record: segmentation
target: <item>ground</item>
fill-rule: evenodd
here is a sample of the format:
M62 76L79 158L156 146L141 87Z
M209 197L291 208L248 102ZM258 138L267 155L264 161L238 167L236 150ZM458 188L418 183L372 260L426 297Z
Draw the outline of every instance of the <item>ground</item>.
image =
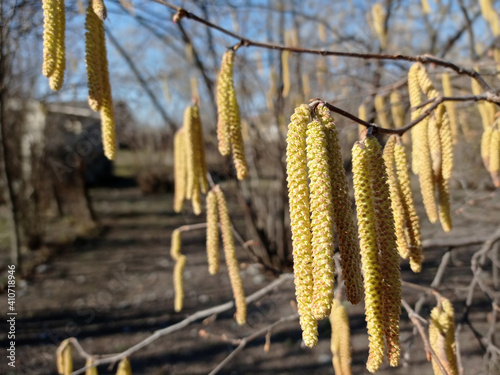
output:
M55 374L55 351L61 340L70 336L76 337L88 353L103 354L120 352L149 336L153 331L176 323L196 311L223 303L231 299L232 294L225 268L215 277L208 274L205 251L205 230L184 233L182 251L188 259L185 275L185 303L183 312L175 313L173 307L172 273L174 264L169 255L170 235L175 227L205 220L186 214L173 214L171 194L143 196L137 187L92 189L91 196L97 215L103 228L102 236L78 240L60 248L57 253L37 266L32 276L26 280L17 279L16 371L10 371L3 354L0 364L0 374ZM239 338L294 312L294 284L290 282L249 307L248 325L239 328L233 318L233 310L190 326L160 339L130 358L134 374L207 374L236 347L222 337ZM333 374L329 344L330 327L327 321L320 322L320 342L315 349L303 347L298 321L294 321L277 327L272 331L270 351L264 351L264 338L253 341L230 363L222 370L220 374ZM425 238L455 238L492 233L498 225L498 218L491 212L499 212L500 200L499 195L489 192L463 192L462 196L454 197L455 229L449 234L444 234L439 227L423 220ZM467 288L471 280L470 256L480 245L455 250L440 291L454 301L458 321L462 314ZM420 337L414 335L407 314L403 311L401 330L404 356L403 365L392 369L385 364L379 374L432 374L431 364L427 362ZM347 305L353 337L353 374L366 374L367 341L363 307ZM464 326L459 338L465 374L480 374L483 364L483 351L469 328ZM411 272L406 262L402 261L403 280L429 286L446 248L427 248L423 274L417 276ZM249 295L273 280L238 247L245 290ZM480 334L487 331L487 314L491 309L491 303L477 290L470 319ZM415 303L423 292L404 287L404 297L410 303ZM428 296L420 313L426 318L436 301ZM99 374L113 374L117 368L99 367ZM74 353L75 369L83 366L84 360ZM0 335L2 349L8 346L4 329ZM204 330L210 334L200 338L199 331ZM1 296L3 307L7 298L4 292Z

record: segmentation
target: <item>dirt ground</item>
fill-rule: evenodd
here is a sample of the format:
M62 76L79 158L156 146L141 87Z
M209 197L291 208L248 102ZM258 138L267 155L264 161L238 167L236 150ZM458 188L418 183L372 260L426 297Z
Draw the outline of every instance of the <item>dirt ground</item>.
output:
M172 279L173 263L169 255L171 230L183 224L202 222L204 218L172 213L172 195L143 196L136 187L116 189L93 189L91 194L95 209L104 230L101 238L81 239L65 247L55 256L38 266L33 277L26 281L18 279L17 294L16 371L9 371L4 354L0 363L0 374L55 375L55 350L61 340L70 336L76 337L88 353L103 354L120 352L149 336L153 331L173 324L195 312L230 300L232 293L224 266L219 275L209 276L206 262L204 229L184 234L182 250L188 260L185 272L185 309L180 313L174 313ZM232 317L234 310L221 314L212 322L198 322L163 338L130 357L134 374L207 374L236 347L220 337L239 338L294 312L290 301L294 300L293 283L289 282L249 307L248 324L239 328ZM302 346L299 323L295 321L277 327L272 331L270 352L264 352L264 338L253 341L229 364L222 370L220 374L333 374L329 344L330 327L327 321L320 322L320 342L314 350ZM500 202L499 193L462 191L462 196L454 197L455 229L447 235L423 219L424 238L455 238L492 233L499 223ZM470 279L470 256L479 246L456 249L439 291L453 300L458 320L461 316ZM432 374L431 364L426 360L421 339L414 335L407 314L402 312L401 337L403 348L403 366L391 369L385 363L379 374ZM367 338L362 306L348 306L352 335L354 374L366 374ZM459 338L465 374L483 374L483 352L471 329L465 326ZM422 274L414 275L406 263L402 262L403 280L429 286L446 248L428 248ZM238 248L245 291L249 294L263 287L272 280ZM469 318L477 331L485 333L491 304L481 292L477 291ZM404 288L404 298L412 304L421 296L422 292ZM425 300L421 314L426 318L435 301L430 297ZM113 374L117 368L99 367L99 374ZM6 331L2 329L0 340L2 348L7 348ZM83 366L84 360L74 354L75 368ZM201 328L211 334L203 338L198 335ZM3 308L7 298L5 294L0 295Z

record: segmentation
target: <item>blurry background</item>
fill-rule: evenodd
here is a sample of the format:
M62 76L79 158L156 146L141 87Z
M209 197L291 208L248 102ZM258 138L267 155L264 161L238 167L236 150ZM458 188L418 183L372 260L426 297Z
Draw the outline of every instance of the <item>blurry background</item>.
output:
M108 18L105 23L119 147L115 162L108 161L102 153L99 116L88 108L84 44L85 1L66 1L66 80L60 92L53 93L41 73L42 53L42 12L39 0L2 0L1 113L4 174L0 186L0 266L18 262L18 305L24 320L18 345L27 345L17 356L29 374L52 374L55 345L66 336L78 336L92 353L114 352L126 349L155 328L172 324L184 315L173 313L171 276L173 264L168 255L170 232L180 225L205 221L192 215L188 203L182 215L172 213L173 162L172 153L173 131L181 125L184 108L199 96L209 171L214 181L222 185L232 209L232 219L243 238L254 242L247 250L239 249L248 294L278 274L291 271L291 243L286 192L285 141L288 120L295 106L318 96L357 116L359 105L365 105L368 120L394 127L389 94L398 91L408 122L409 114L406 75L410 64L402 61L383 61L296 54L250 47L237 49L234 72L250 174L244 182L236 182L232 163L219 155L215 135L216 113L214 90L222 53L238 41L188 19L173 24L171 10L151 1L107 0ZM476 67L493 87L498 87L497 40L475 0L381 1L386 17L381 25L372 12L373 1L216 0L175 2L204 19L251 39L300 47L355 52L401 54L431 54L470 68ZM500 202L478 153L482 124L476 104L455 103L459 122L455 152L456 166L451 184L455 229L447 235L427 221L420 203L419 211L426 238L485 236L498 226ZM228 343L197 341L195 328L137 355L138 373L205 374L226 356ZM314 352L301 348L298 324L291 324L288 334L277 335L279 349L264 355L260 347L227 368L228 373L324 373L329 372L328 333ZM204 233L185 234L187 313L231 299L230 287L223 274L208 281L204 261ZM360 335L354 364L361 374L366 356L366 336L361 306L352 309L352 329ZM350 150L358 135L358 127L352 121L336 116L346 167L350 171ZM457 251L456 267L447 280L454 300L461 301L460 288L455 285L468 267L471 249L463 249L464 262ZM443 250L433 249L419 278L409 272L408 280L430 285ZM294 295L290 284L281 303L270 297L272 313L256 313L259 325L280 315ZM470 79L450 72L454 95L471 95ZM472 340L470 354L469 366L482 365L482 347ZM211 326L215 331L235 330L229 314ZM431 372L422 356L406 360L422 374ZM429 66L429 73L439 90L443 69ZM408 373L401 367L387 373ZM420 194L415 184L416 199L420 202ZM283 359L293 353L294 360Z

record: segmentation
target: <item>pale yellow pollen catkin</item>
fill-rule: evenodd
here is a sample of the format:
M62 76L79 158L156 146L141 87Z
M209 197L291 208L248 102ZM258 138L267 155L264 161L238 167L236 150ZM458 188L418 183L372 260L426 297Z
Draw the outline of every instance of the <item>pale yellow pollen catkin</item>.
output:
M376 217L373 198L374 194L372 187L371 174L371 160L364 144L356 142L352 148L353 178L358 224L365 293L365 317L367 324L369 343L369 356L366 367L372 374L378 370L384 358L385 353L384 330L384 297L382 272L379 261L379 252L377 240Z
M439 361L449 375L458 375L458 370L456 352L454 320L454 315L453 308L449 300L442 298L441 301L441 306L435 306L431 312L429 331L429 339L431 346L439 360ZM432 358L433 373L438 375L443 374L437 362Z
M318 105L316 109L316 115L325 129L326 138L327 142L328 164L330 171L330 180L332 185L333 207L334 221L341 257L341 265L346 291L347 300L353 304L359 303L363 296L363 286L361 270L360 252L357 237L357 231L354 222L354 217L346 174L343 165L343 161L340 144L338 137L338 133L333 119L328 108L323 105Z
M290 77L290 65L289 67L290 52L288 51L282 51L281 55L282 67L282 73L283 87L282 94L283 98L285 98L289 95L291 86Z
M52 75L56 67L57 57L57 39L60 35L59 31L61 26L59 23L60 22L58 6L59 0L42 0L42 5L44 21L43 32L43 61L42 72L44 76L49 77Z
M91 3L89 3L86 14L85 27L86 31L85 36L85 57L87 72L89 94L88 95L88 99L90 108L95 111L99 111L101 107L103 98L103 88L104 84L103 79L104 78L103 71L106 68L103 66L102 43L104 36L104 28L103 23L95 13Z
M223 192L217 184L213 189L217 197L219 217L220 224L226 263L235 302L236 309L235 318L238 324L241 325L245 324L246 320L246 314L247 308L244 290L239 270L239 264L236 256L236 252L230 219L226 201Z
M330 315L333 298L334 282L334 218L332 192L332 184L329 163L326 134L324 125L317 119L308 124L306 141L307 163L309 178L312 242L313 260L313 294L311 308L316 319L324 319Z
M391 128L391 124L387 113L386 102L385 97L381 95L375 95L374 102L375 109L377 113L377 117L378 123L381 126L385 128Z
M332 361L335 372L336 375L351 375L351 344L349 323L347 313L345 308L339 300L334 299L332 307L332 311L330 316L331 332L331 343Z
M214 191L209 191L207 195L206 203L207 207L207 237L206 239L207 255L209 269L209 273L212 275L217 274L219 271L220 260L219 245L219 225L217 203L217 199L216 195Z
M371 10L373 21L373 25L378 38L379 39L381 48L385 49L387 45L387 34L386 30L385 25L387 14L382 4L380 3L376 3L372 6Z
M429 121L423 121L416 126L422 130L416 134L421 138L418 143L419 145L419 154L418 159L419 177L420 187L425 209L429 220L433 223L437 222L438 218L435 196L435 178L433 173L432 162L428 137L428 131Z
M199 111L199 105L194 105L192 114L193 116L194 138L193 140L196 151L195 158L196 156L195 162L199 165L198 172L198 177L197 179L200 186L200 191L205 194L208 190L209 185L207 178L207 171L205 151L204 140L202 128L201 117ZM195 179L195 183L197 182Z
M231 151L230 136L230 124L234 115L232 112L233 110L230 96L230 92L233 87L233 74L234 50L230 49L223 56L221 66L217 80L216 96L218 113L217 132L218 143L219 152L224 156L229 155Z
M185 256L181 252L181 242L182 244L181 232L179 229L175 229L171 235L171 245L170 254L172 259L176 261L174 268L173 277L174 289L175 293L174 308L176 312L180 312L183 308L184 292L183 273L187 260Z
M185 130L183 126L176 131L174 138L174 182L175 186L174 197L174 211L178 213L182 211L184 201L186 197L187 187L187 159L186 150L187 148L185 138Z
M411 120L414 120L420 116L421 112L420 106L422 102L420 87L418 80L418 72L420 68L420 64L416 63L411 66L411 67L408 73L408 87L411 110ZM421 133L423 132L421 123L417 126L414 126L411 130L412 154L412 161L411 166L414 174L419 174L419 163L420 149L422 145ZM428 122L428 117L421 122L423 123Z
M453 101L446 101L444 104L446 108L446 112L448 113L453 143L455 145L458 141L458 122L456 114L455 105ZM443 94L447 97L452 97L453 93L449 73L443 73L442 78Z
M189 106L184 110L183 126L185 130L185 138L186 154L187 176L186 199L193 199L193 194L195 190L195 185L197 185L197 180L198 172L197 170L199 166L196 162L196 152L194 144L195 133L194 129L193 112L193 106Z
M289 124L286 142L287 143L286 158L287 178L290 216L290 224L292 235L295 290L303 340L306 346L311 347L316 346L318 339L317 322L312 313L311 308L313 289L311 231L309 193L307 172L306 137L307 126L310 119L310 112L308 106L304 104L296 108Z
M65 26L66 22L65 17L65 5L64 0L55 0L56 14L56 30L55 28L56 58L55 67L53 71L49 76L49 85L53 91L58 91L62 86L64 78L64 74L66 65L65 48Z
M369 136L365 139L366 150L371 165L369 169L371 176L378 248L381 273L383 280L383 306L384 328L387 350L387 356L390 366L394 367L399 364L400 352L399 325L401 310L401 276L394 224L394 219L391 204L390 193L387 174L380 144L375 137Z
M391 112L392 118L395 128L400 128L404 126L405 122L405 115L403 106L401 98L398 92L399 91L392 91L390 95Z

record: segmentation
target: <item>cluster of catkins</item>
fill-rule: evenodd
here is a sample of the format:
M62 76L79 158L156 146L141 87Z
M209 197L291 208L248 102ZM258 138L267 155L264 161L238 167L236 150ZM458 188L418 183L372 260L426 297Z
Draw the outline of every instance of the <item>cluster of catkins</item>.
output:
M224 195L219 186L217 184L208 192L206 201L207 209L206 213L207 217L207 234L206 241L209 272L212 276L219 272L220 261L219 246L219 226L222 235L223 245L226 263L235 302L236 309L235 318L238 324L243 325L246 321L246 300L243 285L239 271L239 264L236 255L236 251L229 213ZM173 231L171 241L171 256L176 262L174 269L175 311L180 312L183 307L184 292L183 281L183 271L186 264L186 256L181 253L181 234L184 226Z
M450 211L449 180L451 176L453 165L453 140L450 122L447 109L444 104L440 104L432 113L411 129L412 141L412 170L419 178L423 201L428 218L433 223L437 222L438 218L444 231L450 231L452 227ZM432 104L431 100L439 96L423 65L416 63L410 68L408 75L408 84L410 103L413 110L411 116L412 120L417 118ZM438 204L436 206L436 192Z
M184 200L190 199L192 203L194 213L198 215L202 212L201 193L205 194L208 189L207 171L205 158L205 154L202 129L198 105L188 106L184 113L184 122L182 127L178 129L174 137L174 171L175 185L174 208L175 212L181 212L183 207Z
M86 32L85 37L86 45L85 49L89 92L89 103L91 110L100 111L101 117L104 153L107 158L113 159L116 152L115 124L113 106L109 76L104 27L103 21L106 17L106 9L103 0L89 0L85 24ZM59 90L62 86L64 78L65 65L65 6L63 0L42 0L44 19L43 48L43 64L42 71L45 76L49 78L49 85L55 91Z
M372 136L368 136L361 142L356 143L353 149L353 165L360 245L358 240L336 128L329 111L324 105L319 104L312 113L306 104L296 108L289 125L287 140L287 174L293 247L296 294L304 342L308 346L315 346L318 340L317 321L330 315L333 301L334 279L334 232L337 234L347 298L353 304L360 302L363 295L363 283L360 264L363 269L366 315L370 345L370 355L367 366L370 371L375 372L381 364L386 354L392 367L399 363L399 322L401 293L400 270L388 180L380 143Z
M72 347L71 339L64 339L61 343L57 349L56 354L56 358L57 370L59 375L69 375L73 372L73 368ZM132 375L131 365L127 357L125 357L119 362L117 370L116 375ZM86 361L85 367L88 367L84 375L98 375L97 367L91 367L95 362L95 357L88 357Z
M483 129L481 140L481 156L486 169L489 172L495 187L500 187L500 125L496 117L497 109L495 103L482 101L478 103L478 107L482 121ZM481 94L481 88L476 80L472 79L472 91L475 96Z

